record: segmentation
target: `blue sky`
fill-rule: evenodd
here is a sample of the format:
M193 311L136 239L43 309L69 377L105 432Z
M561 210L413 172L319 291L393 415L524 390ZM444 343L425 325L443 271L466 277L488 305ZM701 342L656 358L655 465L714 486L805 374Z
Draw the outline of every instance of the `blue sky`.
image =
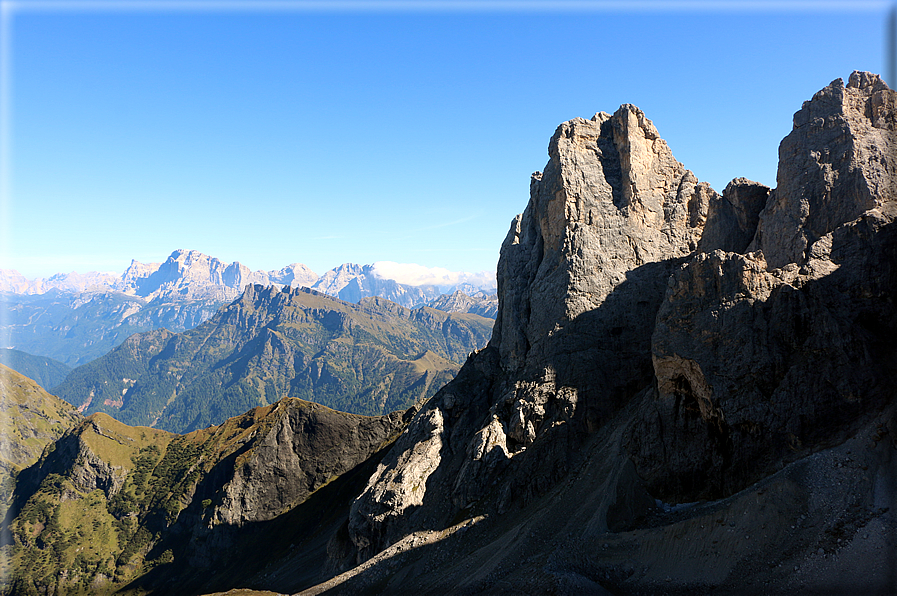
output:
M32 278L67 271L123 271L131 261L160 262L175 248L191 249L266 271L301 261L320 274L344 262L396 261L459 271L493 271L511 219L526 207L530 174L545 167L548 141L559 123L632 103L645 110L680 162L720 192L730 179L741 175L774 186L778 143L790 131L792 114L819 89L856 69L885 73L885 20L892 3L763 3L642 3L625 10L622 3L566 2L563 10L550 3L442 3L432 10L419 3L284 3L124 2L4 2L3 265Z

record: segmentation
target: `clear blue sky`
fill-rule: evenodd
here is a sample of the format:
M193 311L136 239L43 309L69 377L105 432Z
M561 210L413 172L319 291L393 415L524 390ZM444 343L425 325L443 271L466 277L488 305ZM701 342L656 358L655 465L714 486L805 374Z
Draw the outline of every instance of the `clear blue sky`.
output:
M260 10L247 3L4 3L5 196L2 206L4 263L31 278L69 271L123 271L133 257L143 262L162 261L176 248L193 249L264 271L301 261L320 274L344 262L394 261L464 271L493 271L511 219L527 205L530 173L545 167L547 142L559 123L632 103L645 110L680 162L720 192L732 177L743 176L774 186L779 141L790 131L793 113L819 89L856 69L886 73L885 26L891 3L790 3L790 10L775 9L776 3L643 3L628 11L615 4L590 2L556 10L550 3L442 4L439 10L374 2L311 10L308 4L273 3Z

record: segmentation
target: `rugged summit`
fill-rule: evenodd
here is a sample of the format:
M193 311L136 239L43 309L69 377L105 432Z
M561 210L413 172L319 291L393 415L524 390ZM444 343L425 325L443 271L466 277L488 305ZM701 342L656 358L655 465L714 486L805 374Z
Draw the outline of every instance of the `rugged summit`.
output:
M421 415L430 415L428 441L442 447L449 436L451 458L418 479L422 487L409 496L419 501L429 481L445 483L457 508L484 498L483 489L500 477L506 488L495 504L504 509L519 492L534 491L533 474L551 483L566 470L567 451L581 440L574 436L582 428L597 429L628 397L651 384L650 340L653 321L675 263L696 249L711 200L719 200L717 194L676 161L653 125L636 106L624 105L612 116L601 112L590 120L576 119L561 125L549 143L550 160L543 173L532 176L530 203L524 213L516 218L503 245L499 265L499 311L489 348L475 358L483 380L459 391L460 378L432 401ZM408 514L400 501L379 514L378 487L407 482L405 466L388 467L415 436L414 424L385 461L381 478L372 479L371 493L362 495L354 507L350 527L363 553L382 549L406 531L393 532L392 523L409 524L411 518L429 513L425 507Z
M179 298L227 301L237 298L243 291L244 287L251 284L280 285L291 287L311 287L319 277L303 264L294 263L276 272L252 271L237 261L227 265L218 259L193 250L175 250L163 264L144 264L134 261L124 273L121 281L116 288L125 293L137 295L149 299L170 298L174 296Z
M676 161L645 114L633 106L562 124L552 138L545 172L534 174L527 210L515 219L503 245L498 270L500 308L491 343L465 364L456 379L429 401L383 461L351 509L348 525L357 563L372 560L330 584L342 590L457 589L460 594L489 590L597 592L604 586L614 591L718 589L727 594L764 587L821 589L829 581L860 581L868 591L894 590L894 577L870 558L877 548L895 549L894 482L892 443L878 444L884 435L897 436L894 389L897 385L897 239L895 235L895 94L875 75L854 72L846 88L840 79L818 93L795 115L793 132L782 142L777 189L736 178L720 196ZM720 555L713 523L724 523L745 506L757 519L738 521L739 531L754 537L733 543ZM450 535L470 526L464 536L435 549L410 547L430 530ZM402 582L388 583L385 567L420 568L447 563L434 577L404 573ZM705 545L676 561L675 552L692 540ZM541 537L538 543L513 548L521 534ZM780 527L801 517L786 537ZM849 492L827 479L837 476Z
M440 295L439 288L433 285L413 286L399 283L394 280L382 278L375 274L373 265L362 266L350 263L345 263L321 276L311 287L316 290L349 302L359 302L362 298L375 296L382 297L401 305L411 307L424 304Z
M777 186L761 216L756 238L751 249L761 249L770 268L781 268L792 262L801 265L811 258L812 245L846 222L853 221L871 209L883 209L897 194L897 177L894 173L897 160L897 146L894 135L897 124L894 93L877 75L855 71L846 86L839 79L817 93L794 115L794 129L780 144Z

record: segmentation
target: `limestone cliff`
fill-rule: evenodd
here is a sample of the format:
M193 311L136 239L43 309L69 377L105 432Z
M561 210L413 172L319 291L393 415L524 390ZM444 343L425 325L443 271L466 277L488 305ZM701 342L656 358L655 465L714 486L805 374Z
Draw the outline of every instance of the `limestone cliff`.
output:
M532 177L530 203L512 224L498 262L499 312L490 345L471 357L453 381L427 403L382 462L352 506L348 524L355 560L341 559L348 573L312 590L388 592L398 587L435 593L450 587L460 593L495 591L582 593L715 590L719 593L815 591L829 583L885 593L897 588L886 560L895 551L895 474L890 436L897 436L897 303L897 245L895 241L895 94L875 74L853 73L847 86L838 79L804 104L781 147L777 189L737 178L719 195L676 161L645 114L633 106L562 124L550 141L548 165Z
M349 527L364 556L381 549L405 533L416 517L437 516L433 523L445 523L456 510L486 497L494 481L502 484L493 505L503 510L519 495L535 495L566 473L567 453L579 444L581 431L597 429L629 396L651 385L650 339L653 321L674 265L697 248L711 201L719 200L717 193L677 162L649 119L634 106L624 105L612 116L600 112L590 120L576 119L561 125L550 141L548 166L532 177L530 202L525 212L516 218L503 245L498 269L499 311L490 346L467 365L483 377L468 389L462 376L431 401L421 416L427 416L428 439L444 460L438 468L417 462L432 457L426 450L416 456L415 427L402 438L353 509ZM400 496L385 504L376 496L385 490L402 496L403 491L378 487L409 483L408 467L423 471L413 475L420 487L407 497L419 503L431 486L452 495L455 507L415 507L410 512Z

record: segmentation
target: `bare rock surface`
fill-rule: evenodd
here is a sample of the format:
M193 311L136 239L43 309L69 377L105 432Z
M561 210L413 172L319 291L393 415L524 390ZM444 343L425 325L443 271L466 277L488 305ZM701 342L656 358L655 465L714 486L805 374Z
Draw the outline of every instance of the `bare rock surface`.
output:
M698 248L699 252L709 252L716 250L739 253L744 253L755 236L759 220L759 215L765 206L769 196L770 188L762 184L743 178L736 178L728 184L720 197L716 197L709 202L707 219Z
M893 201L897 190L897 141L894 136L897 129L897 97L877 74L853 72L846 87L839 78L820 91L795 114L793 131L780 144L777 186L760 220L757 236L752 246L762 250L771 268L779 268L791 263L803 264L809 257L808 250L814 242L844 223L853 220L869 210Z
M382 462L351 509L342 575L305 593L389 593L398 589L427 593L662 593L819 592L854 581L869 593L893 593L895 482L893 443L883 444L894 422L897 351L897 286L894 189L895 96L876 75L854 72L847 87L837 80L804 104L781 148L777 189L736 178L721 196L678 163L643 112L632 106L561 124L550 143L548 165L532 177L530 203L512 223L498 263L499 309L490 346L472 355L455 379L427 403Z
M225 524L238 527L249 523L270 520L287 511L323 485L364 461L403 425L401 411L388 416L364 417L341 413L315 404L294 399L287 400L273 423L263 432L259 432L247 446L252 455L237 466L231 479L219 489L218 502L210 519L212 524Z
M625 104L613 116L601 112L590 120L576 119L561 125L549 143L550 160L543 173L532 176L530 203L523 215L516 218L503 245L499 267L499 310L490 347L468 361L472 376L446 388L419 415L443 418L441 468L426 482L427 495L433 488L452 497L455 509L402 498L413 492L390 492L390 508L402 512L412 503L418 506L407 514L383 517L363 513L376 510L387 485L414 477L404 470L426 465L414 456L414 443L400 442L384 460L383 470L353 507L350 535L363 553L375 552L420 523L445 523L456 510L484 498L503 511L516 500L532 498L565 474L568 451L577 447L580 432L598 427L630 392L651 384L650 332L673 262L696 249L711 200L719 197L676 160L652 124L637 107ZM477 388L464 388L465 380ZM499 490L488 489L499 481Z

